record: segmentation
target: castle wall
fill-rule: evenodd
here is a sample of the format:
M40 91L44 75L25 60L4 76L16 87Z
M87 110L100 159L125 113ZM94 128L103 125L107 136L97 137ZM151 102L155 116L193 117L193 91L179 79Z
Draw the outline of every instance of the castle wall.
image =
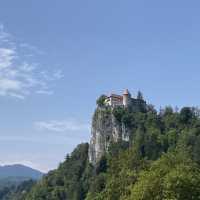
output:
M108 98L106 101L106 104L112 106L119 106L123 105L123 97L119 95L112 95L109 97Z

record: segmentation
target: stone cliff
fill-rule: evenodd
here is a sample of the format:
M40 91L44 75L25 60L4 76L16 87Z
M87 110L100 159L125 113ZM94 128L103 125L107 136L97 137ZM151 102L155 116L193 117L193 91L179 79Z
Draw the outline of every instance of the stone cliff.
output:
M89 148L89 158L90 162L94 165L99 161L101 157L108 149L110 143L112 142L116 142L122 140L127 141L129 140L130 130L128 130L123 123L120 123L115 117L113 113L113 108L109 106L105 107L97 107L93 116L92 123L91 133L92 135Z

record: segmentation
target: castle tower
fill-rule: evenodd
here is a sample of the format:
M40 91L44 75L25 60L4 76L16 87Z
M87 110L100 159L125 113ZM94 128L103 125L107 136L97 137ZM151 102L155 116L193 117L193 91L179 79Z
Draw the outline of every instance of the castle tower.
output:
M131 102L131 95L128 90L127 88L123 93L123 104L124 106L128 106Z

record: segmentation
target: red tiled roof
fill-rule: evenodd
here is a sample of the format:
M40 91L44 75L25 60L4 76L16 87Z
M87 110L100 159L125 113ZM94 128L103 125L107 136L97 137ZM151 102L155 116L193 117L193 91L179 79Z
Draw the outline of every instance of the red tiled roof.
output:
M111 94L110 97L113 98L111 97L115 98L122 99L124 98L120 95L115 94Z

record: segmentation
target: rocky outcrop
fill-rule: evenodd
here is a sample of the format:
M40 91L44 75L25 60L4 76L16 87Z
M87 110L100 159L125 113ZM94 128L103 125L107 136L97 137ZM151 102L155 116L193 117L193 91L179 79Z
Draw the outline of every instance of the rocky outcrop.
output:
M124 124L119 122L114 116L112 107L108 106L109 107L98 107L95 111L92 121L91 133L92 135L89 147L89 158L90 162L94 165L99 161L102 156L108 149L110 143L112 142L116 142L120 140L123 140L128 141L129 139L129 130Z

